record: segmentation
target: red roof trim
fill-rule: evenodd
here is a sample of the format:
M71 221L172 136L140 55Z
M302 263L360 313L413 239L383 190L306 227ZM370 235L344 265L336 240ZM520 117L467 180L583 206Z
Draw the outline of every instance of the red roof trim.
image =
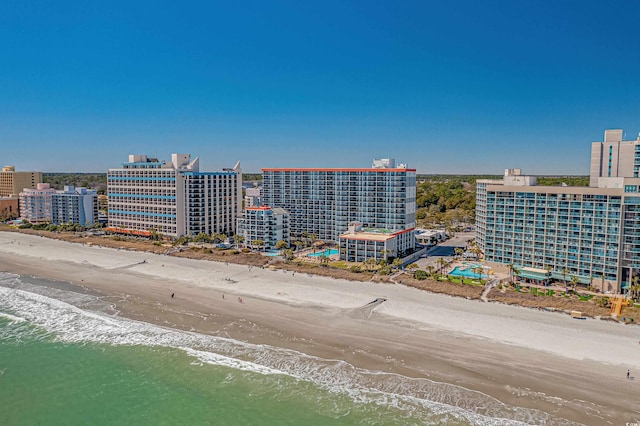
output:
M408 229L396 232L391 235L399 235L413 231L416 228L412 228Z
M275 172L285 172L289 171L310 172L318 171L319 172L416 172L416 169L393 168L394 169L388 168L262 168L262 172L272 171Z

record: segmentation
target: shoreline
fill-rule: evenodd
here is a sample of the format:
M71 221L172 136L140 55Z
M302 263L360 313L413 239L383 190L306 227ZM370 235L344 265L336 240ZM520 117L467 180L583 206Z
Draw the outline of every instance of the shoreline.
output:
M251 268L245 265L228 264L81 245L19 233L0 232L0 270L65 281L97 291L116 304L121 316L155 324L291 349L326 359L341 359L357 367L454 384L490 395L510 405L540 409L577 422L592 423L597 419L579 401L598 407L606 421L631 422L640 418L640 383L624 380L626 368L640 372L640 352L635 329L607 321L575 321L564 315L493 303L486 303L430 293L400 285L349 281ZM371 309L363 307L377 297L387 298L385 302ZM565 403L559 406L553 397L561 398Z

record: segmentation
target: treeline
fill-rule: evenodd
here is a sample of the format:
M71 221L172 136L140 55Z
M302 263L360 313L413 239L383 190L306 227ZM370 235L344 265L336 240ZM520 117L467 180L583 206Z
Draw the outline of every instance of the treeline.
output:
M242 178L243 176L243 181L259 181L263 179L262 174L260 173L243 173Z
M589 176L551 176L547 177L537 177L537 185L546 186L562 186L564 183L567 186L589 186Z
M416 218L419 226L430 228L443 226L447 228L458 229L474 222L475 214L475 195L477 179L500 179L498 175L419 175L417 179L416 196Z
M106 173L43 173L43 177L44 183L49 183L52 188L62 190L64 186L84 187L97 190L98 194L106 194L107 182L107 178Z
M419 226L426 227L443 227L456 229L462 226L473 223L475 219L476 187L476 181L480 179L503 179L501 175L418 175L416 191L416 218ZM556 186L589 186L589 176L541 176L537 178L537 185Z

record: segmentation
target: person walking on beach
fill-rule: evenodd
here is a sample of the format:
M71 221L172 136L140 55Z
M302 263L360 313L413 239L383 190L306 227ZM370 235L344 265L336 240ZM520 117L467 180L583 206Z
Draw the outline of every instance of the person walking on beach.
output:
M175 294L176 293L172 293L171 296L172 300L174 298Z
M626 374L626 378L629 379L630 379L630 370L628 369Z

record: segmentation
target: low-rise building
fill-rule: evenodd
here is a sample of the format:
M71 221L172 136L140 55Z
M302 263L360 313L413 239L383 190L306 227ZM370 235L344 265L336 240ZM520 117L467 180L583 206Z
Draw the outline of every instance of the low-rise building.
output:
M83 187L65 186L63 191L57 191L52 197L52 222L55 224L64 224L69 223L78 224L89 227L93 225L97 221L98 215L98 202L96 190L91 190Z
M415 229L415 237L417 242L423 245L434 245L441 241L445 241L447 237L445 230L419 229Z
M7 220L14 219L19 217L19 197L0 197L0 220Z
M278 241L285 241L289 246L290 242L290 235L289 214L285 209L279 208L272 208L268 206L247 207L242 217L238 218L238 234L242 236L246 245L259 247L266 249L274 249ZM263 242L259 245L255 243L259 241Z
M46 223L51 223L53 220L53 215L52 198L56 191L47 183L38 183L35 188L25 188L19 193L20 214L21 218L33 224Z
M253 188L247 188L245 191L244 203L244 208L261 206L262 204L261 196L261 192L260 188L255 187Z
M415 241L413 228L405 230L397 231L382 229L365 229L360 222L351 222L347 232L339 236L340 255L340 259L352 262L361 262L372 258L378 261L382 259L395 258L401 258L415 250Z
M21 218L34 224L45 223L62 224L71 223L86 226L92 226L97 218L97 198L96 191L80 187L67 186L61 191L53 190L48 183L38 183L35 189L26 187L19 195Z

